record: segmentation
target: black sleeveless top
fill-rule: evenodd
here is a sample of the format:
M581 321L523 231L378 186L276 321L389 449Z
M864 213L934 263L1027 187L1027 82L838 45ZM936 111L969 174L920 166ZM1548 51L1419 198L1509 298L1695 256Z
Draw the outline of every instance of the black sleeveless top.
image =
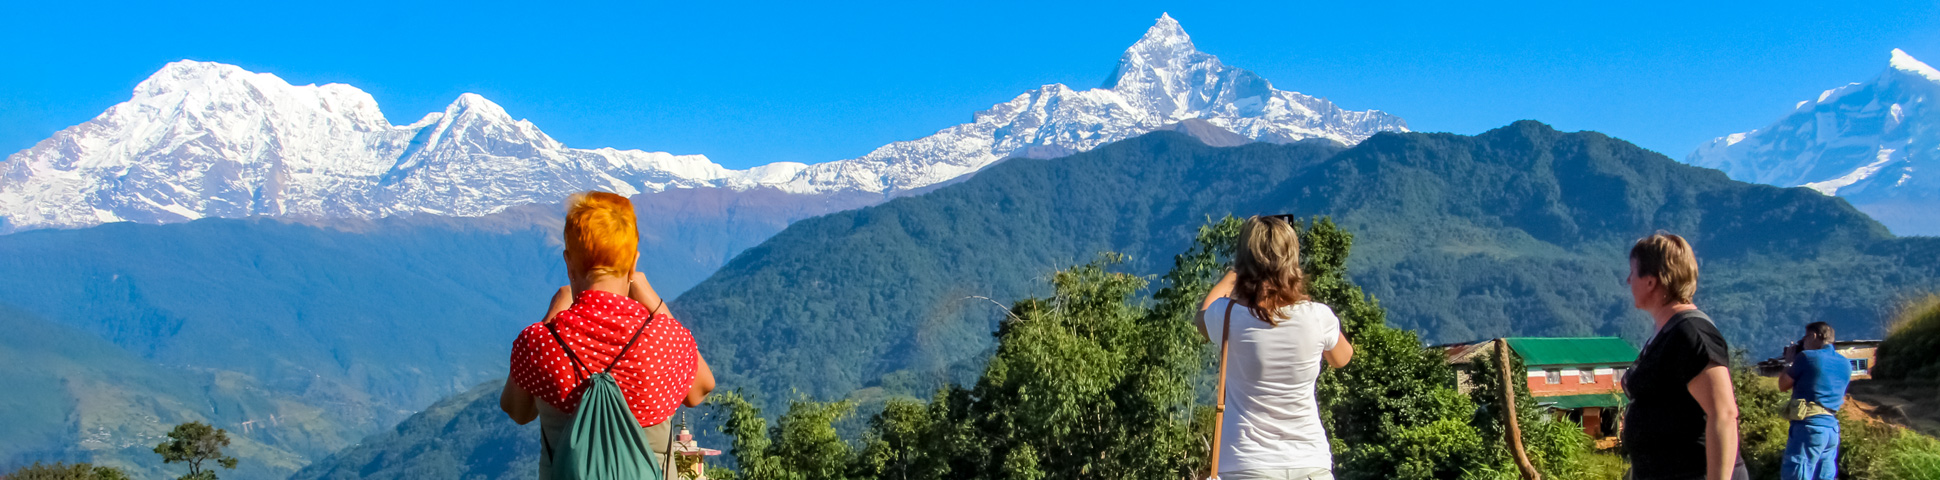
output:
M1701 406L1689 392L1688 385L1701 371L1713 365L1730 366L1729 346L1710 318L1699 310L1688 310L1674 315L1645 346L1635 364L1624 377L1623 386L1630 400L1624 415L1622 438L1625 452L1631 461L1632 477L1638 480L1704 478L1706 467L1705 433L1707 417ZM1741 455L1732 478L1747 478Z

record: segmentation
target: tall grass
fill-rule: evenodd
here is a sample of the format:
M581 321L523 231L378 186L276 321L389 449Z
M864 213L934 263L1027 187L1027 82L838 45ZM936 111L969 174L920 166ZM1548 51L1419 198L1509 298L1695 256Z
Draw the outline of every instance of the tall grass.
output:
M1888 334L1877 351L1878 357L1873 376L1882 379L1925 381L1940 381L1940 294L1930 294L1907 304L1888 328Z
M1940 441L1898 426L1854 420L1843 420L1842 427L1840 473L1847 478L1886 480L1927 480L1940 479Z

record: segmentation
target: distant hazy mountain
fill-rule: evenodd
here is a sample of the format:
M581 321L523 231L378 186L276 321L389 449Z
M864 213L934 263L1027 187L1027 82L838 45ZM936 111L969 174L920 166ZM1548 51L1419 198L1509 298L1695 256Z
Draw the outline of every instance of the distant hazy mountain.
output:
M944 129L929 137L886 145L860 158L810 165L784 162L730 171L700 155L567 147L481 96L465 93L445 109L406 125L390 125L370 94L343 84L293 86L271 74L249 72L235 66L186 60L172 63L138 85L131 99L0 162L0 233L37 228L73 228L113 222L168 223L211 217L377 218L402 214L480 216L518 205L557 203L570 193L595 188L629 195L712 188L734 192L770 189L789 194L871 194L878 202L892 195L949 181L1009 157L1055 158L1194 118L1254 140L1283 142L1319 137L1350 144L1379 131L1406 131L1403 120L1377 111L1347 111L1321 99L1273 88L1265 79L1196 50L1181 27L1166 15L1126 52L1104 88L1079 91L1059 84L1047 85L973 115L973 122Z
M1940 71L1895 48L1887 69L1869 82L1851 84L1823 92L1815 99L1798 102L1793 112L1764 128L1720 137L1690 154L1686 163L1723 170L1734 179L1781 186L1805 186L1828 195L1838 195L1901 235L1940 235L1940 163L1940 110L1932 103L1940 100Z

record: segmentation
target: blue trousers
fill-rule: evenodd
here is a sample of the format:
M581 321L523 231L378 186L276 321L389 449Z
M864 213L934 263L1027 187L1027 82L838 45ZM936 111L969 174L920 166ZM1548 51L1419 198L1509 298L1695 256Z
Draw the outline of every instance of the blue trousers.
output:
M1835 421L1829 424L1807 421L1793 421L1790 426L1786 448L1782 456L1780 474L1781 480L1833 480L1836 476L1840 431Z

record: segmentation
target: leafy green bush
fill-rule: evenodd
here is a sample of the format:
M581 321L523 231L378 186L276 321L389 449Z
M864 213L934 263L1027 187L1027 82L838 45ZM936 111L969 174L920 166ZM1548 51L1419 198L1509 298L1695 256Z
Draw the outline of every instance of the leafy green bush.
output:
M930 401L892 400L874 417L859 450L835 437L828 425L842 407L797 400L772 430L746 398L726 395L719 400L731 413L723 430L735 438L733 446L744 479L933 478L1014 479L1057 478L1186 478L1205 470L1211 410L1196 400L1209 382L1213 356L1191 325L1199 301L1225 268L1241 221L1230 216L1201 228L1194 247L1178 257L1150 303L1134 298L1148 286L1145 278L1109 270L1125 258L1108 253L1091 263L1053 274L1053 296L1017 302L997 329L997 349L973 388L945 386ZM1325 371L1319 387L1325 424L1332 436L1339 478L1448 478L1478 475L1501 463L1491 444L1470 421L1475 403L1455 390L1453 372L1436 352L1425 350L1414 333L1385 325L1383 310L1347 278L1345 265L1353 237L1324 217L1302 225L1304 265L1315 299L1334 308L1357 352L1351 367ZM1559 425L1551 432L1565 439L1575 427ZM791 434L790 421L803 425ZM1569 444L1583 450L1588 442Z
M1842 477L1881 480L1928 480L1940 478L1940 441L1894 425L1841 418L1841 448L1839 466Z
M1777 479L1781 458L1788 436L1789 422L1779 415L1781 405L1790 395L1778 390L1775 379L1759 376L1741 361L1732 368L1734 390L1739 409L1740 456L1745 459L1749 473L1756 479Z
M5 475L0 475L0 479L11 480L128 480L128 476L119 469L105 466L97 466L83 462L68 464L58 462L50 465L44 465L39 462Z
M1576 422L1557 418L1536 404L1520 374L1512 378L1525 450L1534 466L1546 476L1556 478L1612 478L1621 472L1621 465L1613 472L1596 463L1593 441ZM1486 440L1494 465L1488 471L1501 478L1520 478L1518 469L1507 447L1501 416L1501 371L1497 367L1502 351L1493 348L1488 356L1476 360L1470 365L1472 378L1470 398L1482 408L1476 410L1471 421ZM1511 372L1520 372L1526 369L1521 357L1510 356L1508 360Z

